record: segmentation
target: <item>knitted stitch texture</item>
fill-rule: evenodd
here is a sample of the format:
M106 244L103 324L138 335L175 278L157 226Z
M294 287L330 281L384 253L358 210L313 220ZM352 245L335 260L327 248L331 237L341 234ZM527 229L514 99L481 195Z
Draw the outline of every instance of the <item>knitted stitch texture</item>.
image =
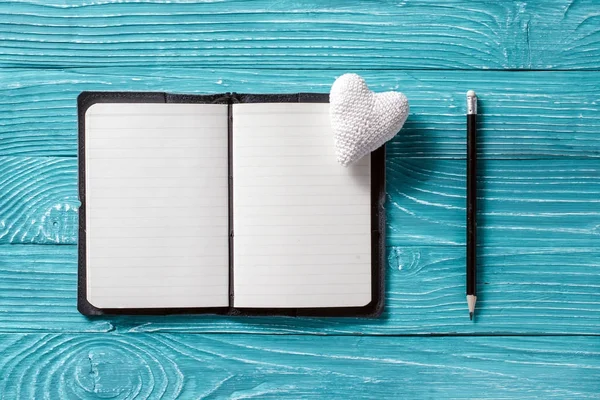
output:
M347 166L357 161L367 154L375 150L394 137L402 127L409 114L409 105L406 96L399 92L373 93L368 87L363 78L356 74L344 74L337 79L332 86L330 93L330 117L335 141L337 160L340 164Z

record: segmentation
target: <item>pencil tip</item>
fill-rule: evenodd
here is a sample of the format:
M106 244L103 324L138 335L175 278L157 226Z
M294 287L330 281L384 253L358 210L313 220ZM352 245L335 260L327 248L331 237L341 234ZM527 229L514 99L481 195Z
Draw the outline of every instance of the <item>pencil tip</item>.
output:
M471 312L469 313L470 319L471 320L473 320L473 312Z

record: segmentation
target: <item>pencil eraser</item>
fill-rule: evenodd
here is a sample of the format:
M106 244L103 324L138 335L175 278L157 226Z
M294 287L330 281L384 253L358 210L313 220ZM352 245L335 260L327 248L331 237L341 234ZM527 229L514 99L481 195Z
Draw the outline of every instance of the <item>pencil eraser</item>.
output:
M467 97L476 97L476 94L474 90L469 90L467 93Z

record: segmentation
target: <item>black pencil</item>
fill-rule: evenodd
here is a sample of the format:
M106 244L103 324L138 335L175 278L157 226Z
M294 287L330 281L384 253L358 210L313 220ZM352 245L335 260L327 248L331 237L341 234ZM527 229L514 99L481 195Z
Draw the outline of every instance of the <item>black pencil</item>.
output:
M477 238L477 234L476 230L477 226L476 218L477 214L477 131L476 127L477 117L477 97L473 90L467 91L467 239L467 252L466 257L467 261L466 272L466 293L470 319L473 319L477 297L476 294L476 276L477 260L476 256Z

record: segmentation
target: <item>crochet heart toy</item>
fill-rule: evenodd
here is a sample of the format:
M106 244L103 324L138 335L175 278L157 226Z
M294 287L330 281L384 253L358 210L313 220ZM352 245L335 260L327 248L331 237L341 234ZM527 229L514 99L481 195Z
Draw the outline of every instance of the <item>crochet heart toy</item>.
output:
M370 90L362 77L356 74L344 74L337 79L332 86L330 93L330 114L336 149L337 159L340 164L347 166L380 147L395 136L403 125L409 115L409 105L406 96L399 92L391 92L375 93Z

